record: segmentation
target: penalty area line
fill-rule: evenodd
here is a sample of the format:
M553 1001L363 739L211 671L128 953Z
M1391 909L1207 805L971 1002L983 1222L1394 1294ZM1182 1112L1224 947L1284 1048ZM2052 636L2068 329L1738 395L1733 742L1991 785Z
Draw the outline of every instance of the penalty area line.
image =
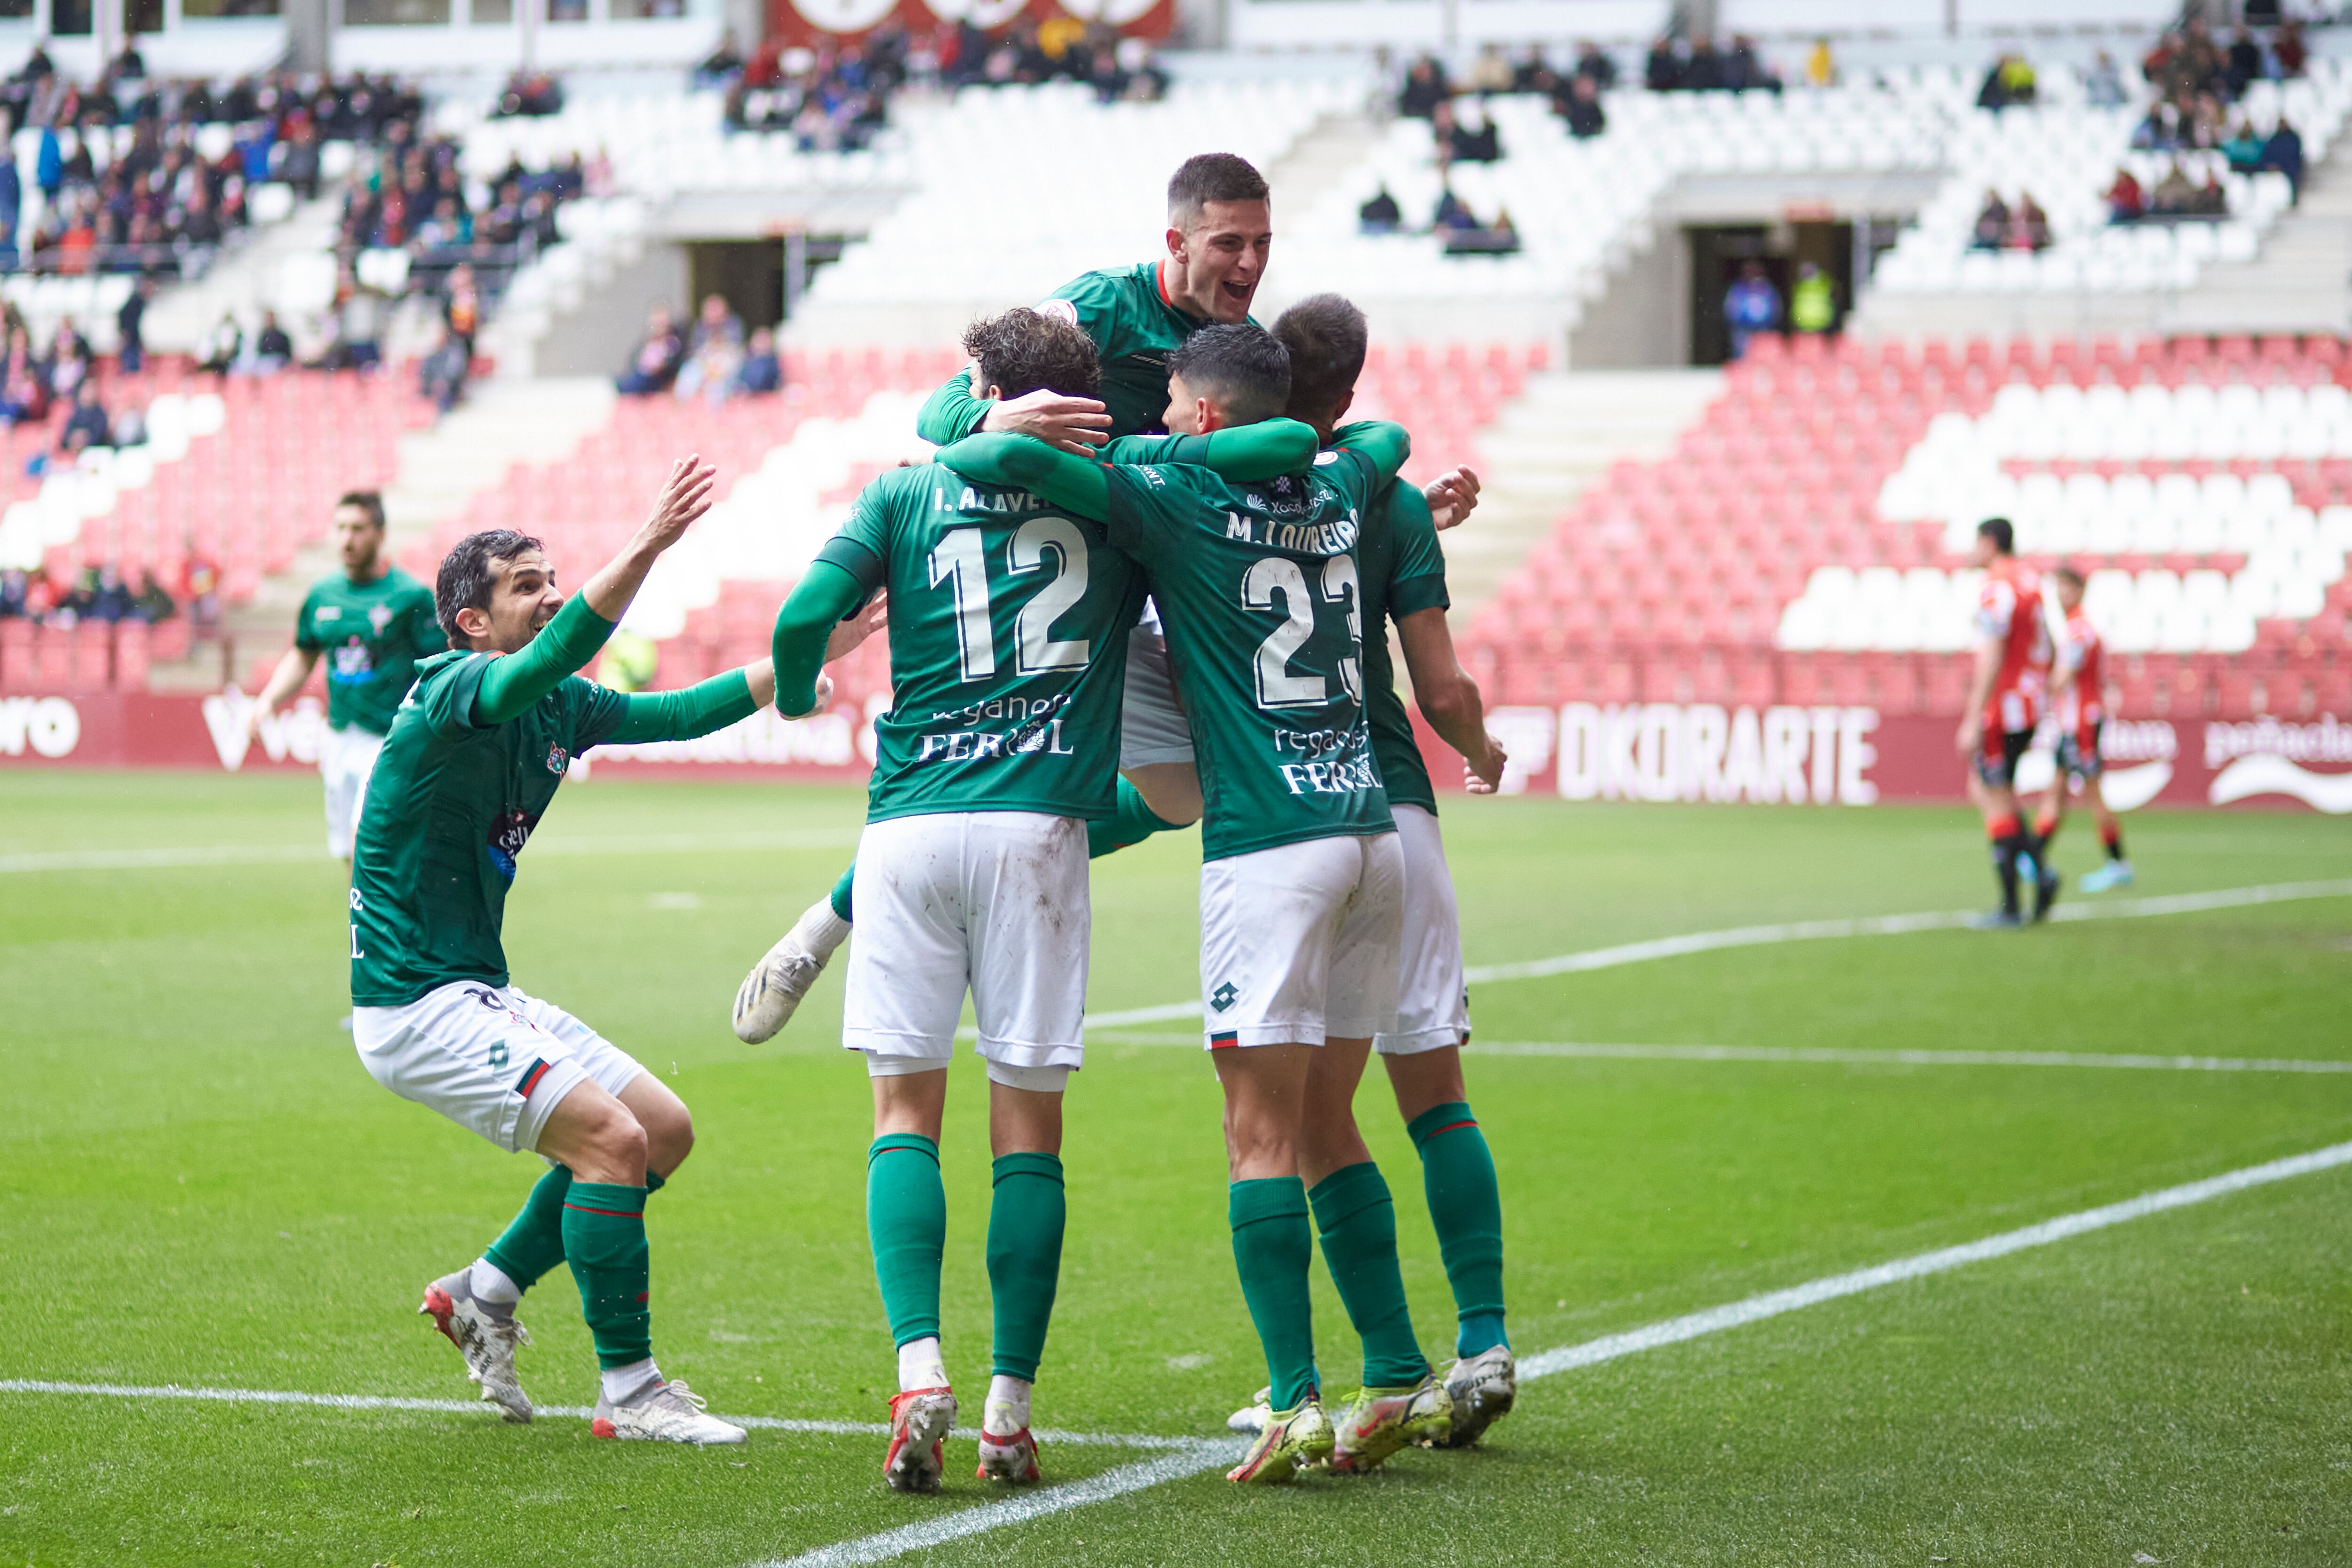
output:
M1464 1048L1473 1055L1679 1061L1877 1066L2098 1068L2223 1073L2352 1074L2352 1060L2305 1058L2242 1058L2159 1055L2007 1051L1744 1047L1734 1046L1505 1041L1472 1042Z
M1464 973L1467 984L1481 984L1582 973L1715 951L1799 942L1965 929L1978 917L1978 910L1953 910L1779 923L1683 934L1534 960L1469 967ZM2329 880L2262 885L2087 904L2061 904L2048 917L2054 922L2145 918L2306 900L2352 896L2352 878ZM1197 1000L1089 1015L1083 1021L1087 1028L1115 1028L1199 1017L1202 1005Z
M2039 1247L2159 1213L2200 1204L2255 1187L2352 1164L2352 1142L2346 1142L2165 1189L1966 1243L1828 1277L1577 1344L1530 1355L1518 1363L1518 1378L1528 1382L1700 1338L1830 1301ZM1202 1442L1190 1454L1171 1454L1072 1483L783 1559L762 1562L752 1568L829 1568L870 1563L1200 1474L1239 1452L1236 1445Z

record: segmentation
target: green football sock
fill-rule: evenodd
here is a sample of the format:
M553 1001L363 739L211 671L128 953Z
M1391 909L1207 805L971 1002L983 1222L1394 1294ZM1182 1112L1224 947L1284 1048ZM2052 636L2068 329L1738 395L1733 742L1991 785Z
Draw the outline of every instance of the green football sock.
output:
M997 1157L992 1163L992 1194L986 1256L994 1309L993 1373L1034 1383L1055 1297L1066 1220L1066 1198L1062 1162L1056 1155L1040 1152L1016 1152Z
M568 1168L554 1164L539 1179L510 1225L484 1252L482 1257L508 1276L519 1289L527 1289L564 1260L563 1218L565 1198L573 1180Z
M1417 1384L1431 1369L1413 1331L1398 1260L1394 1208L1391 1193L1375 1163L1368 1161L1346 1166L1327 1177L1308 1193L1326 1261L1347 1312L1363 1344L1363 1383L1366 1387L1394 1387Z
M1089 822L1087 826L1090 859L1139 843L1151 835L1177 827L1153 812L1135 786L1122 776L1117 780L1117 804L1115 816L1109 821Z
M843 872L831 891L829 900L835 914L845 922L854 923L852 896L856 868L855 861Z
M583 1312L602 1368L627 1367L651 1356L648 1252L643 1216L646 1187L573 1181L563 1200L562 1228L564 1258L569 1263L581 1293Z
M896 1345L940 1334L940 1271L946 1226L945 1199L935 1142L919 1134L898 1133L881 1136L870 1145L867 1197L869 1235L878 1286Z
M1272 1408L1289 1410L1318 1388L1308 1277L1313 1247L1308 1205L1298 1177L1236 1181L1229 1186L1229 1214L1235 1259L1244 1298L1266 1355Z
M1470 1357L1507 1342L1504 1332L1503 1249L1499 1196L1492 1154L1467 1102L1440 1104L1412 1119L1406 1129L1423 1161L1425 1194L1457 1309L1457 1355Z

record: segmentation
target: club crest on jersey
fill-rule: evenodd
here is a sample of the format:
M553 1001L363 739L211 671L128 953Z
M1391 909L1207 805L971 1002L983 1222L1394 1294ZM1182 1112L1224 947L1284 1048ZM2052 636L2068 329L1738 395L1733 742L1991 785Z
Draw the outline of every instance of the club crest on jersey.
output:
M1035 308L1036 312L1050 319L1060 321L1075 329L1079 323L1077 310L1074 302L1062 299L1050 299L1039 303Z
M546 762L548 772L560 777L566 772L571 756L566 750L559 745L551 745Z
M387 628L394 612L387 605L379 605L371 607L367 614L370 626L376 636L381 637Z

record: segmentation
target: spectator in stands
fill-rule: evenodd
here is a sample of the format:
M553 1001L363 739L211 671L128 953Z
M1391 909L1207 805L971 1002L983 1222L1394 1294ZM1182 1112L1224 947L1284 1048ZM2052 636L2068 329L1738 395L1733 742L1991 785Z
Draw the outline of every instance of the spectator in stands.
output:
M1433 130L1442 138L1442 160L1468 163L1496 163L1503 158L1498 129L1477 100L1465 100L1460 115L1456 115L1450 105L1442 105L1433 119Z
M2264 139L2256 132L2248 118L2242 113L2219 148L2233 173L2251 174L2259 166L2264 146Z
M723 29L720 42L712 53L695 67L690 79L691 85L698 88L709 88L733 81L742 76L746 61L736 43L734 31L731 26Z
M1466 87L1469 91L1481 94L1507 93L1515 89L1515 72L1500 44L1491 41L1482 46L1466 79Z
M1671 37L1662 37L1654 42L1644 60L1644 86L1653 92L1667 92L1680 89L1684 85L1681 61L1676 54Z
M80 618L111 625L136 618L137 596L133 594L116 565L110 563L96 568L85 568L83 581L77 594L77 612Z
M493 117L546 117L561 113L564 102L563 90L558 79L550 72L531 73L519 70L509 77L493 113Z
M2170 161L2168 170L2149 195L2148 214L2157 216L2179 216L2190 212L2196 197L2196 188L2182 168L2179 158Z
M2301 136L2291 123L2282 118L2265 144L2257 167L2258 172L2275 171L2287 176L2294 197L2299 201L2300 186L2304 172L2304 151Z
M143 275L133 285L118 312L119 365L124 372L136 374L143 366L143 316L154 291L153 282Z
M2247 28L2240 26L2224 56L2223 75L2227 98L2233 101L2242 96L2251 82L2265 75L2263 50Z
M436 345L419 363L419 387L421 395L431 400L441 413L446 415L462 397L471 362L464 344L445 324L439 330Z
M1409 66L1398 100L1397 112L1401 117L1430 119L1439 106L1450 100L1452 90L1442 65L1432 56L1424 54Z
M2302 37L2300 22L2291 17L2283 20L2273 37L2272 53L2281 77L2284 79L2299 79L2306 73L2307 53Z
M142 585L134 602L135 616L138 620L152 625L172 618L178 611L172 597L151 571L143 573Z
M1690 38L1687 52L1681 58L1680 86L1684 90L1697 91L1720 90L1726 86L1724 57L1717 51L1708 34L1696 32Z
M2085 74L2084 85L2085 103L2094 108L2122 108L2128 100L2116 63L2105 48L2097 52L2092 66Z
M625 395L645 395L667 390L675 380L685 357L685 344L668 310L656 305L649 313L646 333L633 356L630 367L616 382L616 390Z
M2115 180L2105 193L2104 198L2107 204L2110 223L2121 225L2137 222L2147 211L2147 199L2136 177L2128 168L2119 168Z
M1359 207L1360 231L1366 235L1387 235L1396 232L1402 221L1402 210L1383 182L1372 198Z
M2221 218L2228 216L2228 195L2217 172L2209 168L2204 183L2196 189L2188 210L2192 216Z
M2033 68L2019 53L2008 52L2001 55L1989 71L1976 100L1979 108L1997 111L2011 106L2032 106L2037 100L2037 85Z
M27 597L28 583L26 572L20 568L0 568L0 619L24 617L27 613Z
M1560 76L1552 67L1540 43L1528 46L1520 59L1513 68L1509 91L1556 98L1563 89Z
M143 413L134 401L127 404L114 416L109 443L117 449L144 445L148 437Z
M17 230L21 216L23 191L21 177L13 156L0 160L0 271L14 271L17 264Z
M1590 39L1577 44L1577 57L1573 73L1576 77L1591 79L1597 90L1604 92L1617 84L1619 72L1615 61Z
M2036 203L2029 192L2021 192L2020 202L2011 213L2011 230L2006 243L2010 248L2035 252L2047 249L2053 241L2047 213Z
M2007 242L2011 223L2010 210L1997 190L1989 188L1985 195L1985 201L1973 226L1971 249L1998 250Z
M72 457L89 447L109 446L111 431L110 421L100 400L99 390L94 379L85 379L74 392L72 407L59 433L58 449L61 456Z
M1475 230L1481 226L1475 216L1453 191L1449 181L1442 180L1440 196L1433 210L1431 226L1432 231L1442 235L1453 231Z
M1789 314L1790 329L1801 334L1818 336L1829 333L1836 323L1836 300L1834 284L1828 275L1811 262L1800 262L1790 290Z
M483 321L483 308L472 266L462 263L451 270L443 303L442 316L445 327L462 346L470 361Z
M1723 85L1731 91L1760 90L1778 95L1782 89L1782 81L1758 53L1751 39L1744 35L1734 35L1730 50L1723 58Z
M740 338L724 332L705 332L698 322L688 356L672 384L675 396L682 403L700 396L715 406L730 396L744 357Z
M249 373L261 375L273 374L285 368L293 360L293 346L290 337L280 324L274 310L265 309L253 343Z
M2180 146L2180 115L2177 106L2168 100L2158 100L2151 105L2147 113L2134 130L2130 144L2136 151L2170 151Z
M1782 307L1780 297L1760 263L1752 260L1743 263L1738 277L1727 288L1723 310L1728 334L1731 358L1743 358L1752 340L1760 333L1776 331L1780 325Z
M61 322L52 339L47 356L47 380L51 393L61 397L71 397L92 371L94 355L88 342L68 320Z
M275 172L277 179L289 186L303 200L315 200L319 194L321 176L321 163L319 139L314 122L305 116L296 123L289 140L285 143Z
M199 634L207 633L218 624L221 573L216 562L190 540L185 542L180 592L176 596L186 607L193 630Z
M736 374L732 392L738 395L758 395L777 393L782 386L782 371L772 329L764 326L752 331L745 354Z
M340 268L330 342L314 368L329 371L373 369L381 363L381 338L384 315L383 295L359 283L352 268L347 264Z
M1571 79L1563 114L1570 134L1580 139L1586 139L1604 133L1607 126L1606 115L1597 89L1591 78L1580 74Z
M46 419L50 407L51 395L47 377L47 367L34 349L26 330L20 322L10 330L5 375L0 375L0 420L11 426Z

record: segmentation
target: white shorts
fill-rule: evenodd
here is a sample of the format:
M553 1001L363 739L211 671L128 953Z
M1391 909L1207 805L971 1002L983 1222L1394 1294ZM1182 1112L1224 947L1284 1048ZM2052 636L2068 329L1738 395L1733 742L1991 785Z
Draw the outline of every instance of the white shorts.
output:
M1204 1037L1211 1049L1374 1037L1394 1026L1404 872L1396 833L1314 839L1207 862L1202 866L1200 899Z
M448 984L402 1007L356 1006L352 1035L363 1066L379 1083L406 1100L424 1105L510 1152L531 1150L554 1107L583 1081L592 1079L615 1097L644 1070L636 1061L562 1009L514 988L470 981Z
M1468 1010L1455 892L1444 856L1438 819L1426 809L1409 804L1391 804L1404 868L1396 1018L1392 1028L1377 1036L1374 1049L1384 1055L1408 1055L1465 1044L1469 1037Z
M1082 1028L1091 935L1087 826L1078 818L1018 811L926 814L867 824L858 845L853 898L856 917L845 984L843 1044L866 1053L877 1076L948 1065L967 988L972 997L982 1058L1012 1068L1076 1068L1083 1065Z
M325 783L329 853L338 858L350 858L363 806L367 781L385 738L355 724L342 729L326 729L320 741L319 766Z
M1119 765L1122 770L1159 763L1194 763L1195 753L1188 721L1179 701L1171 663L1156 614L1148 608L1144 621L1130 629L1122 703Z

